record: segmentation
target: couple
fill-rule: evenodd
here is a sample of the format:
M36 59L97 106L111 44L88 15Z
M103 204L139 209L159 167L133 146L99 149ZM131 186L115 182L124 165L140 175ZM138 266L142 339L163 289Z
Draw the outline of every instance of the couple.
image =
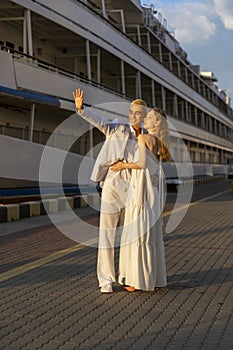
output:
M103 182L101 202L97 272L100 289L102 293L113 293L112 283L115 282L114 249L117 229L123 212L124 221L120 247L119 270L118 282L125 285L125 289L131 292L137 289L148 291L153 291L155 287L166 287L166 273L164 247L162 235L161 215L163 191L161 171L161 161L168 160L167 142L168 132L166 117L160 109L152 109L147 114L147 106L145 102L139 99L132 101L129 112L129 124L117 123L109 123L89 109L83 109L83 91L78 89L73 93L77 114L97 128L106 135L106 140L96 160L91 177L93 181ZM144 121L144 130L140 127Z

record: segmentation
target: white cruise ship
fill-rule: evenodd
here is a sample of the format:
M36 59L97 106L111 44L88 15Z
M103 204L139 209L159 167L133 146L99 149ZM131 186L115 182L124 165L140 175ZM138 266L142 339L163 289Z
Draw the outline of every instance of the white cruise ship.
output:
M233 111L230 105L230 100L225 91L218 88L214 74L210 72L201 72L200 66L192 64L188 56L172 33L167 30L167 22L153 6L143 7L138 0L0 0L0 137L3 155L0 167L0 188L35 185L38 180L32 170L23 169L27 166L33 170L33 155L29 152L39 145L45 145L52 133L56 133L57 127L74 113L74 106L72 92L78 87L84 90L86 106L99 105L108 102L127 102L136 98L142 98L151 106L161 107L166 113L175 128L170 130L172 147L175 151L175 159L167 165L165 170L167 179L177 176L172 162L186 163L181 138L188 149L192 162L194 176L210 176L232 172L233 147ZM85 132L76 141L76 130L58 133L60 149L62 140L65 150L67 141L73 138L74 142L70 151L76 154L85 155L94 146L103 140L103 135L96 129ZM19 153L17 145L20 140L26 154ZM85 126L85 121L77 120L80 130ZM19 177L11 168L13 162L18 171ZM53 147L57 146L55 137Z

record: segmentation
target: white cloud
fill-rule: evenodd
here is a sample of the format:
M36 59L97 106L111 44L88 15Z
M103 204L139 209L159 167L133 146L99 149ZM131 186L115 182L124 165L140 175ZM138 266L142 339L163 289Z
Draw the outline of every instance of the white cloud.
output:
M210 6L208 1L204 4L200 2L187 2L183 1L185 2L174 3L167 6L164 3L163 9L160 10L163 14L165 10L166 15L165 16L168 21L169 27L173 30L178 41L182 43L192 43L207 40L216 33L216 26L211 18L214 14L212 10L214 8Z
M226 29L233 30L233 1L231 0L214 0L214 7L216 12L220 17Z
M174 30L176 38L180 41L184 43L189 43L206 40L210 38L214 34L216 29L215 24L209 21L208 18L203 15L192 16L194 15L192 14L186 13L182 22L181 21L181 19L179 18L171 24L175 25L175 30ZM182 23L182 25L179 29L178 24ZM177 26L176 25L177 22Z

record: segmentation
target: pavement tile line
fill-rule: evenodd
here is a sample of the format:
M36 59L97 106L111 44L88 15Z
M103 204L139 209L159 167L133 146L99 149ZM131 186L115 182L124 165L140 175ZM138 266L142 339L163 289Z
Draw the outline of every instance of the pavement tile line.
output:
M85 244L78 244L74 246L57 252L49 255L49 256L39 259L35 261L21 266L10 270L1 274L0 275L0 283L10 279L34 269L51 262L71 253L84 249L86 245L90 245L95 244L97 243L96 239L91 239L93 240L86 241ZM231 190L225 190L227 191L220 192L216 194L209 196L188 204L176 209L175 211L171 210L166 212L161 216L166 217L172 214L171 213L177 212L182 210L185 208L194 206L202 202L204 202L214 198L225 194L231 192Z
M184 205L180 207L175 210L174 210L166 211L168 212L162 214L163 217L166 217L172 214L180 211L188 207L191 207L203 202L204 202L219 196L232 192L231 190L225 190L227 191L220 192L216 194L206 197L203 198L194 202Z
M0 282L3 282L7 280L15 277L31 270L51 262L67 255L80 250L85 249L83 248L87 247L81 244L78 244L74 246L57 252L49 255L50 256L44 257L42 258L32 262L18 267L10 270L1 274L0 275ZM96 243L96 239L95 239L85 242L85 244L90 245L94 244Z

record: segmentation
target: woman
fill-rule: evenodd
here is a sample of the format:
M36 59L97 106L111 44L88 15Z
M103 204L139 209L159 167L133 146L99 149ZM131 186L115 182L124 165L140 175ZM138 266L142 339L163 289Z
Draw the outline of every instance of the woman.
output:
M130 191L131 195L126 206L124 226L122 234L119 263L119 283L124 284L127 291L132 292L137 289L148 291L152 291L156 288L167 286L164 246L162 234L162 224L161 213L163 206L163 182L161 162L169 159L168 150L168 130L166 116L160 109L155 108L149 111L144 121L144 128L147 129L148 134L142 134L138 136L138 151L135 152L135 163L129 163L119 162L111 167L112 170L117 171L124 169L132 169L132 174L130 182Z

